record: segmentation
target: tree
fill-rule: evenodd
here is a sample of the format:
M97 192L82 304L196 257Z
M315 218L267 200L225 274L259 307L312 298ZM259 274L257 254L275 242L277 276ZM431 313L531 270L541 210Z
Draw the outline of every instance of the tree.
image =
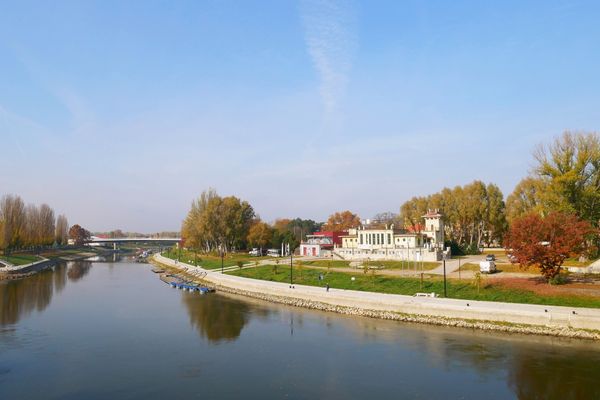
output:
M55 236L55 242L59 245L66 245L68 241L68 231L69 227L68 225L68 221L65 215L62 214L57 217L56 223Z
M492 183L486 185L480 181L475 181L464 186L457 186L452 189L446 187L437 193L424 197L414 197L401 205L400 212L400 219L405 227L415 232L421 231L423 227L423 221L422 216L430 209L439 209L443 215L446 238L457 246L461 251L476 252L483 242L490 244L494 242L500 242L507 228L503 195L498 186Z
M506 217L509 223L519 217L521 217L529 213L534 212L542 214L543 210L543 202L542 204L546 183L540 179L535 177L526 177L520 181L512 193L508 196L506 204Z
M39 237L39 245L43 246L47 246L51 245L54 241L55 231L55 217L54 212L52 208L46 204L42 204L39 208L39 224L40 228Z
M11 195L4 195L0 201L0 246L5 253L16 247L22 246L26 218L25 213L25 206L23 201L19 196Z
M223 198L218 195L214 189L208 189L202 193L198 199L192 202L192 206L182 226L182 234L186 241L186 245L191 248L202 249L208 252L221 248L225 251L245 246L249 228L255 218L255 212L250 204L233 196Z
M597 228L600 223L600 136L596 133L573 133L566 131L549 145L539 145L534 154L537 164L534 170L535 176L542 180L545 185L542 195L542 201L548 210L574 213L580 218L589 222Z
M342 231L358 227L360 224L360 219L358 215L346 210L347 211L337 212L329 216L328 221L322 227L323 230L328 231Z
M272 228L267 224L263 222L258 221L251 226L247 238L248 244L251 246L261 248L261 249L267 246L273 236Z
M75 246L81 246L89 241L91 236L90 232L80 226L77 224L72 226L69 230L69 236L74 242Z
M552 279L558 275L565 260L570 257L582 254L590 249L587 246L589 236L594 232L589 222L580 220L574 213L552 212L543 218L534 212L514 220L505 240L505 246L511 253L512 257L524 267L531 266L537 266L545 278Z

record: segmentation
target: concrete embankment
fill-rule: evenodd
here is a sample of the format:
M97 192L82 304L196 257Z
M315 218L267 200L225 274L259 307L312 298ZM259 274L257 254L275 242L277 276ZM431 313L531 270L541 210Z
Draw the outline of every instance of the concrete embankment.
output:
M189 274L222 291L285 304L347 314L395 320L509 332L584 338L600 340L600 309L594 309L537 305L419 297L337 289L333 288L328 291L319 287L296 285L291 289L289 284L251 279L223 274L169 259L160 255L155 255L154 261Z
M55 261L50 259L43 259L32 263L15 266L7 266L0 268L0 280L4 280L17 279L32 275L38 272L42 271L55 265Z

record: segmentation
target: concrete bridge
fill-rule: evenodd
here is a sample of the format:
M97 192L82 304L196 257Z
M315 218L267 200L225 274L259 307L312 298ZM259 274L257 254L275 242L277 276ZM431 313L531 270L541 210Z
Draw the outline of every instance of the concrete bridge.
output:
M113 249L117 250L118 244L123 243L141 243L164 244L173 244L181 242L181 238L153 238L141 237L107 238L103 238L92 236L87 245L94 246L99 246L105 244L113 244Z

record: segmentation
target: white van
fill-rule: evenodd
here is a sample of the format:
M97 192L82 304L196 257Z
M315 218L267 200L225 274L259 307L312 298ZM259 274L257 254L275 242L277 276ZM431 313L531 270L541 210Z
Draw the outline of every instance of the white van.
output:
M481 274L482 273L486 273L488 274L496 272L496 266L494 261L480 261L479 265Z
M269 249L267 252L267 256L272 257L278 257L280 256L279 251L278 249Z

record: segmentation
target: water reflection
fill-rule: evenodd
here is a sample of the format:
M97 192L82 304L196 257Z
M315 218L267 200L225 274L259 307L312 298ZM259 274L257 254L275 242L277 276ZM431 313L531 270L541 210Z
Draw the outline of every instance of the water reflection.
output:
M90 261L73 261L68 264L68 270L67 275L70 281L77 281L81 279L88 274L91 268L92 264Z
M43 271L25 279L5 282L0 284L0 325L16 324L24 315L27 315L33 311L42 311L49 305L53 295L63 290L65 286L67 278L67 269L61 266L57 266L52 270Z
M600 374L600 357L595 357L587 351L580 349L566 353L551 349L538 348L536 354L532 351L517 351L514 356L509 367L508 384L518 398L523 400L544 399L570 400L585 399L600 399L600 390L597 379Z
M251 304L237 299L220 295L209 295L201 296L191 293L183 293L182 300L186 307L189 315L191 325L197 330L201 337L205 338L214 343L232 341L236 340L240 335L244 327L249 321L251 317L257 317L264 318L270 313L266 308L260 307L252 307Z
M236 393L229 393L231 376L236 376L236 389L249 398L277 397L272 388L284 388L277 394L295 393L297 398L399 398L445 398L600 399L600 386L596 383L600 361L600 344L593 342L495 333L354 317L279 305L233 295L213 294L204 296L167 289L146 266L118 264L93 264L89 262L71 262L22 280L0 283L0 398L32 398L39 396L37 387L27 384L32 378L42 382L42 387L57 388L53 398L76 397L121 398L132 388L150 393L145 398L165 398L175 385L184 397L194 397L200 385L209 398L236 398ZM47 309L54 296L64 290L61 301L55 301L44 319L32 312ZM136 343L123 342L121 337L135 337ZM149 360L161 360L161 368ZM218 351L206 351L218 344ZM166 325L173 317L178 323ZM94 287L108 290L82 290ZM137 283L133 291L129 282ZM191 378L199 384L190 385ZM115 392L103 392L105 387ZM265 382L256 386L257 379Z

